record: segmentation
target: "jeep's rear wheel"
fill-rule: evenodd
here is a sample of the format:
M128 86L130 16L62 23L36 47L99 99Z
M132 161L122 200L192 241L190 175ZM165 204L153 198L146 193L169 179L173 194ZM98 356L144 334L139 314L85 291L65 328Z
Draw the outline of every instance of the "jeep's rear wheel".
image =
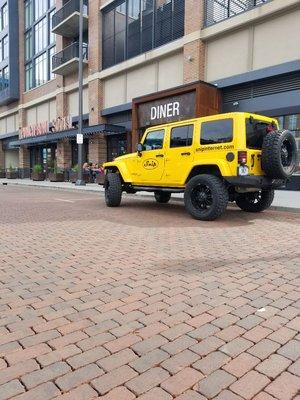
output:
M154 194L155 200L159 203L168 203L171 197L171 193L160 191L155 191Z
M274 196L274 190L270 189L266 189L268 190L263 190L255 192L243 193L237 195L236 199L236 203L238 207L244 211L249 212L261 212L269 208L273 202Z
M122 183L119 174L115 173L108 173L106 176L104 185L105 189L105 201L107 206L110 207L116 207L120 205L122 196Z
M286 179L292 175L295 170L297 163L297 146L293 133L287 130L281 131L273 131L268 133L263 140L262 151L262 168L268 177L276 179Z
M222 215L226 209L229 198L228 191L221 179L212 175L205 174L201 175L198 175L192 178L188 183L185 190L184 195L185 208L190 214L190 215L196 219L207 221L214 220Z

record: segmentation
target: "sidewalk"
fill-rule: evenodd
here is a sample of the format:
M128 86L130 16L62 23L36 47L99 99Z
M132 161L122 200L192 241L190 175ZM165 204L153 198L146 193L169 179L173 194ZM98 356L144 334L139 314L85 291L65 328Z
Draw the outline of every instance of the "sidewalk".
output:
M38 187L60 190L84 191L91 192L103 192L104 190L101 185L93 184L88 184L85 186L75 186L75 184L68 182L55 182L43 181L39 182L33 181L29 179L0 179L0 185L14 185ZM289 191L279 190L275 192L275 198L271 208L277 210L281 211L285 211L300 212L300 191ZM141 192L136 195L147 196L152 196L152 194L147 192ZM181 198L184 196L181 194L173 194L173 198Z

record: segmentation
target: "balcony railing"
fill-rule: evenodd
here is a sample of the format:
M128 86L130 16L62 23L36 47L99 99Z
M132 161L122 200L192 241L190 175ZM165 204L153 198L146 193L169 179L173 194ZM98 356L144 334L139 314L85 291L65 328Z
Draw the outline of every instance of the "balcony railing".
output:
M204 26L207 27L230 18L247 11L251 10L256 7L260 6L273 0L205 0L205 17Z
M70 0L60 9L53 15L52 20L52 29L53 33L60 34L64 36L73 37L78 29L79 22L80 4L80 0ZM89 1L85 0L83 8L84 21L84 25L83 27L85 31L87 28L87 24L86 20L88 15L88 2Z
M61 74L63 75L73 71L78 68L79 54L79 42L75 42L73 43L54 55L52 59L52 72L57 74ZM87 63L88 57L88 45L83 43L83 61Z

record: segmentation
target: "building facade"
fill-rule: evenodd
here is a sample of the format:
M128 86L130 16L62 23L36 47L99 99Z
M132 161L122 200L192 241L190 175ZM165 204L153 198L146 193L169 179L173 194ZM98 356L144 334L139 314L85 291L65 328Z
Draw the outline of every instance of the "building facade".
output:
M121 154L131 151L145 127L156 122L164 122L169 110L173 110L173 118L202 115L206 112L249 111L277 117L281 126L294 132L300 153L300 48L297 41L300 36L300 0L84 0L83 44L84 74L83 107L84 161L101 164ZM78 118L79 0L0 0L0 170L17 169L20 177L29 177L34 165L41 164L46 171L55 166L67 172L77 164L77 151L76 138ZM209 100L215 102L205 110L199 109L191 92L188 102L192 106L186 114L184 93L201 80L217 88L220 96ZM139 124L140 119L135 103L148 104L149 116L143 114L144 124Z

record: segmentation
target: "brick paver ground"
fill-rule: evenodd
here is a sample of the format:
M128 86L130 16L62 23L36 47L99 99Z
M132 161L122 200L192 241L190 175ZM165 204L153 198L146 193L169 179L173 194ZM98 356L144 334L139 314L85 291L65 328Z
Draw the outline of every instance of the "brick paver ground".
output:
M288 400L300 398L300 319L299 315L300 215L270 211L259 215L249 214L230 208L220 220L206 223L193 220L185 213L182 203L176 202L160 206L149 198L140 199L127 196L119 209L107 209L102 197L95 193L77 193L65 191L4 186L0 190L0 400L48 400L52 399L85 400L97 398L108 400L128 400L138 398L143 400L268 399Z

